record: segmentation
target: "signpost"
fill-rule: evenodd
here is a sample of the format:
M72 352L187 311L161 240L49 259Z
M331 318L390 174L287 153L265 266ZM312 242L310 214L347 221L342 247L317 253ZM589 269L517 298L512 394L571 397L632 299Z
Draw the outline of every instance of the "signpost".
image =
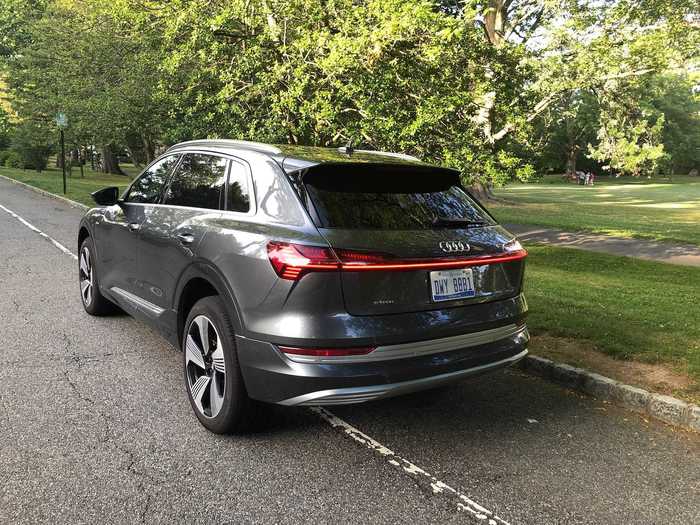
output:
M66 163L65 154L64 131L68 124L67 116L63 113L58 113L55 118L56 123L60 131L61 158L62 173L63 179L63 194L66 195L66 176L65 161Z

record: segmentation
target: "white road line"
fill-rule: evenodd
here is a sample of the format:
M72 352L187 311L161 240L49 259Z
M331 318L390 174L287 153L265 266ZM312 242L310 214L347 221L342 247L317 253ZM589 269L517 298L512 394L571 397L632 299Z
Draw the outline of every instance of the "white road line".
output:
M500 518L459 491L444 483L428 472L406 459L398 455L393 451L322 407L314 407L310 409L334 428L343 432L351 438L382 456L386 457L389 463L393 466L401 469L409 475L426 477L434 493L441 494L455 499L459 510L467 512L476 518L484 521L490 525L510 525L506 521Z
M0 208L16 219L21 223L47 240L62 252L67 255L71 256L76 260L78 259L77 255L73 253L61 243L46 234L24 219L14 212L10 210L4 206L0 204Z
M353 439L382 456L387 457L388 462L393 466L401 469L409 475L426 477L434 493L454 498L458 509L468 513L478 519L486 522L490 525L510 525L506 521L500 518L459 491L439 480L433 475L406 459L398 455L390 449L322 407L314 407L310 409L333 428L343 432ZM27 227L47 240L63 253L72 257L77 261L78 257L62 244L43 232L11 210L0 204L0 208L9 214Z

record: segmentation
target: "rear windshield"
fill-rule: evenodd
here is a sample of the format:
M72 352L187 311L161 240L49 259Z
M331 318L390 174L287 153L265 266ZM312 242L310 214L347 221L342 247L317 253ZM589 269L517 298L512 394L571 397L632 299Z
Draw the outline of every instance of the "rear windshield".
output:
M343 166L320 165L303 177L304 187L316 211L320 227L347 229L419 230L441 228L463 228L494 224L493 221L485 211L461 189L457 173L448 170L419 166L400 166L384 167L355 165Z

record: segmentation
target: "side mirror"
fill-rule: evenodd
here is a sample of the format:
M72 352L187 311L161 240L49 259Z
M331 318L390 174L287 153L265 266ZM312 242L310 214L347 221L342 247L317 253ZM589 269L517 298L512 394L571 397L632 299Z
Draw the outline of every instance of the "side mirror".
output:
M91 193L91 195L96 204L103 206L110 206L118 203L119 197L119 191L118 187L108 187Z

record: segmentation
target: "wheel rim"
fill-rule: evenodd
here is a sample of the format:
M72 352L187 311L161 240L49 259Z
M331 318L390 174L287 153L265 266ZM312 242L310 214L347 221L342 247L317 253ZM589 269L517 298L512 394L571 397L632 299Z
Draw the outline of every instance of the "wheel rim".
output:
M221 409L224 400L226 380L225 364L222 341L216 328L209 318L203 315L199 315L193 319L188 328L185 346L185 354L187 385L197 410L206 417L211 418L215 417Z
M79 275L81 295L83 302L86 306L90 305L92 300L94 283L94 278L89 249L85 246L81 252L79 260Z

